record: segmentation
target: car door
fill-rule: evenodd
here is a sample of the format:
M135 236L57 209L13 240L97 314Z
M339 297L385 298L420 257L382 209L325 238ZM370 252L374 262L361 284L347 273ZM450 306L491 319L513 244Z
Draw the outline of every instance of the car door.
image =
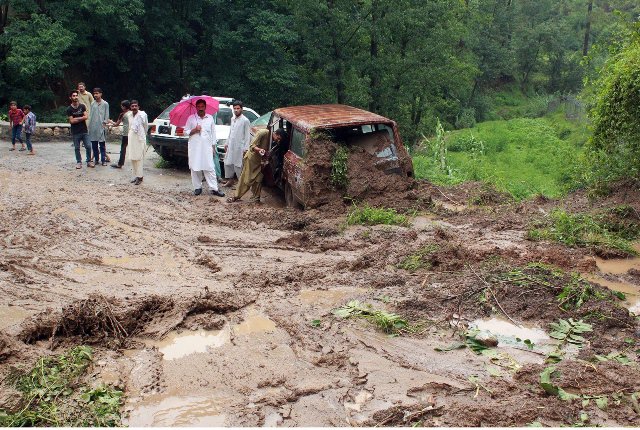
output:
M305 183L303 174L304 168L305 145L306 135L304 132L294 127L291 127L290 147L284 158L284 181L289 184L296 200L304 205L305 199Z

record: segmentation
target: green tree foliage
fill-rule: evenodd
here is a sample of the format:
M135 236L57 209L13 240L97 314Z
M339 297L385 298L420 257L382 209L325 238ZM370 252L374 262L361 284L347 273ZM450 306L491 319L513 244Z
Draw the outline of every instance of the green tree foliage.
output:
M14 98L21 104L30 103L38 113L68 104L67 93L80 81L103 88L105 97L117 111L119 99L138 98L151 117L186 93L207 92L239 98L262 113L277 106L313 103L344 103L372 110L398 120L404 140L412 143L435 130L438 118L447 129L472 125L490 114L490 99L495 88L510 82L530 96L535 92L578 91L585 68L579 65L584 49L590 54L587 70L601 63L608 53L603 47L616 35L619 22L637 19L640 6L630 0L354 0L248 0L240 3L217 0L74 0L0 0L0 105Z
M626 45L619 52L612 56L601 71L599 79L593 82L595 98L594 105L590 112L593 123L593 134L590 144L592 158L599 171L604 172L612 179L616 177L629 176L636 178L640 178L640 30L640 26L636 26L628 36Z

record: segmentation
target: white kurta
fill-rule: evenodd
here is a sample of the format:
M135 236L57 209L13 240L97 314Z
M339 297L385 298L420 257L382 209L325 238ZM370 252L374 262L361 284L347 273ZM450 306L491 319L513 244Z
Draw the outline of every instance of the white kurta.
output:
M138 111L138 113L131 118L128 135L128 143L127 154L130 160L142 160L144 156L146 141L146 136L148 125L148 119L147 114L143 111Z
M215 171L213 150L216 144L215 124L211 115L207 114L202 118L195 113L188 118L183 132L187 135L199 124L201 127L201 131L190 136L188 143L188 156L189 168L193 171Z
M233 165L238 167L242 167L244 150L245 151L249 149L250 141L250 123L247 117L241 114L240 117L233 116L230 127L229 136L227 142L228 147L225 156L224 165Z

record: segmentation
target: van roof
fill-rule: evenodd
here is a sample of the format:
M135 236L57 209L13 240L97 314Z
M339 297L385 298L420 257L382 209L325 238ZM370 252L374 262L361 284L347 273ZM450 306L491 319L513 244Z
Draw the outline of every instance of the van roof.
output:
M334 104L326 104L324 105L310 105L286 107L276 109L272 112L280 117L285 119L307 132L315 128L330 128L354 126L368 124L383 123L391 125L395 125L394 121L374 113L346 105Z

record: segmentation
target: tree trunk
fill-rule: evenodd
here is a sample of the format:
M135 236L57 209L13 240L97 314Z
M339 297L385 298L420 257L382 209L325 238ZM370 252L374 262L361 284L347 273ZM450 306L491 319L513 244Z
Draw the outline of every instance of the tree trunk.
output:
M583 48L582 52L583 56L587 56L588 54L590 35L590 31L592 15L593 0L589 0L588 5L587 17L585 27L585 31L583 44Z
M370 92L371 100L369 104L369 110L373 112L380 112L380 80L378 62L378 38L377 34L378 30L378 0L372 0L371 9L370 49Z

